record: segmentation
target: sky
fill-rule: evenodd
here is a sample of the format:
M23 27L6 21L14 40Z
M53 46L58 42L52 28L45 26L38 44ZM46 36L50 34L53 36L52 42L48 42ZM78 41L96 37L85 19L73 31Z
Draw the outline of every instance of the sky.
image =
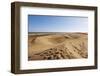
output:
M28 15L28 32L88 32L88 17L81 17L75 16L77 17L73 16L50 16L36 15Z

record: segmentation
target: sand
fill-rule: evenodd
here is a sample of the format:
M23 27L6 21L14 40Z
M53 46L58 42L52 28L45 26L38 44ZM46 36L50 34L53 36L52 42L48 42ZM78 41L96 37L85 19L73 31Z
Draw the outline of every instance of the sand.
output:
M88 49L87 51L88 45L88 34L86 33L51 33L47 35L47 34L44 33L40 35L35 34L37 35L35 35L29 34L28 37L28 60L48 60L63 59L77 59L84 58L88 58Z

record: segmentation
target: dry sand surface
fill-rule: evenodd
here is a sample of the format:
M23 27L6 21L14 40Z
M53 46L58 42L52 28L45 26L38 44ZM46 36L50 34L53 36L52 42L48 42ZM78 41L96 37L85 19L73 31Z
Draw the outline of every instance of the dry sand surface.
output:
M34 34L34 32L32 35L32 33L28 35L28 60L48 60L63 59L72 59L87 58L88 56L88 49L87 51L88 45L88 34L86 33L48 33L50 34L46 33L48 34L44 33L40 34L38 33Z

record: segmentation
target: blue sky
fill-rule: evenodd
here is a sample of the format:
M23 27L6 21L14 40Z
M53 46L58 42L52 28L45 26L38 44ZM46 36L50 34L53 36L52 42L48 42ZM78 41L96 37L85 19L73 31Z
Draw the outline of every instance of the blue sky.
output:
M88 17L80 17L76 16L78 17L72 16L50 16L36 15L29 15L28 18L28 32L88 32Z

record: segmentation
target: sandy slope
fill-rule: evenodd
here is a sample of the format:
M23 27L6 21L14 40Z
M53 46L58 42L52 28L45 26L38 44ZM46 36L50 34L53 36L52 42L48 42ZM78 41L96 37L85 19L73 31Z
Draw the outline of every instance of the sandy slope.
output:
M56 59L73 59L82 58L86 58L88 57L87 50L88 45L87 44L88 40L87 42L88 38L86 37L89 36L85 33L65 33L67 34L63 33L65 34L53 34L44 36L30 35L29 34L28 43L29 43L28 46L29 47L28 50L28 59L31 60L42 60L47 59L51 60Z

